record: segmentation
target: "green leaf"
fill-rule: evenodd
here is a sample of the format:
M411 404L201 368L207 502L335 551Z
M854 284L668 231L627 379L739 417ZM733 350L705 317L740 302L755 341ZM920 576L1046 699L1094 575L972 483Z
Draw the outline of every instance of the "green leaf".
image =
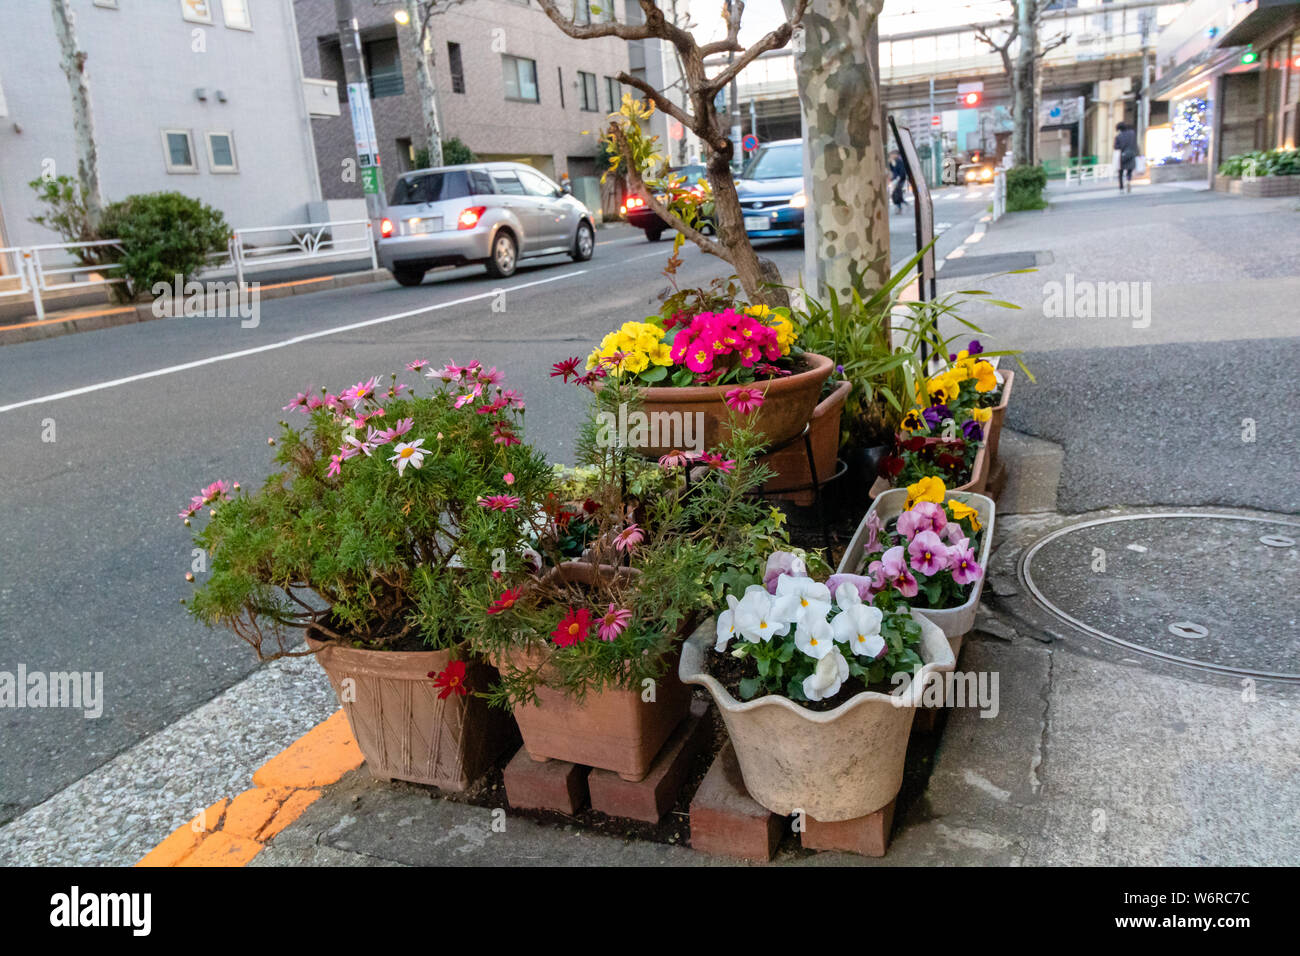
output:
M739 691L742 699L747 700L752 699L758 692L761 686L761 682L759 678L743 678L739 684Z
M642 382L649 383L659 382L668 376L668 366L654 366L641 373L639 377Z

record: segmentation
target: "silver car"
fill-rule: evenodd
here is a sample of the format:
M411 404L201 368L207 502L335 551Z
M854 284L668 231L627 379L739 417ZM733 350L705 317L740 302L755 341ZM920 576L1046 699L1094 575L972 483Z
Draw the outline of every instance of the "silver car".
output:
M578 262L592 258L595 244L594 219L590 211L567 191L530 166L512 162L488 162L410 171L396 181L377 245L379 263L403 286L419 285L426 271L437 266L483 262L492 276L505 277L514 273L520 258L565 253Z

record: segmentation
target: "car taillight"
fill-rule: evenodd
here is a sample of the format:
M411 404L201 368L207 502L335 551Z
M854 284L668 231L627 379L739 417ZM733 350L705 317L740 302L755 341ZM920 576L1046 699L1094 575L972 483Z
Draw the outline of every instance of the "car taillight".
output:
M461 212L458 218L458 229L473 229L479 222L486 209L485 205L467 208Z
M641 207L645 205L645 200L637 196L630 196L626 198L625 209L629 210Z
M392 236L394 232L394 224L390 219L386 218L381 220L380 229L381 237L387 238Z

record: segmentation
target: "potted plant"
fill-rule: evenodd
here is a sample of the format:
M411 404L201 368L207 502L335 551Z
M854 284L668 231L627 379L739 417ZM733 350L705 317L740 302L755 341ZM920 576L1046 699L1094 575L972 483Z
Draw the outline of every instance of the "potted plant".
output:
M612 379L637 386L639 407L652 427L628 443L644 456L655 457L685 449L687 438L697 451L722 445L729 439L728 420L733 409L758 412L751 426L764 436L767 446L779 446L798 436L812 418L824 382L830 377L834 363L827 357L799 349L788 309L737 304L734 285L679 292L665 300L661 313L610 331L587 357L584 372L577 356L554 365L552 374L600 390ZM622 422L628 415L614 408Z
M852 580L822 582L810 575L805 556L783 551L770 556L765 584L753 580L739 598L729 593L727 610L696 630L683 649L680 670L683 681L707 687L722 713L749 795L761 805L782 816L801 810L821 823L864 817L889 803L900 789L909 730L926 685L937 673L954 669L953 655L940 630L889 591L878 592L872 601L864 600Z
M250 644L262 659L315 653L336 691L372 774L462 790L491 763L511 736L508 716L489 711L481 695L496 674L467 648L462 579L519 546L516 531L491 517L501 502L539 496L552 482L550 466L518 437L523 404L517 392L503 388L499 371L473 362L426 373L434 380L432 394L417 394L394 376L388 385L373 377L337 394L307 389L285 407L308 418L302 429L282 422L274 459L279 468L255 494L219 484L209 487L182 513L187 523L205 509L211 516L194 541L210 555L208 576L189 601L190 614L210 625L225 625ZM417 360L407 370L419 374L428 364Z
M643 778L671 733L687 715L690 695L676 674L680 644L694 620L714 606L719 557L750 550L754 536L776 519L748 495L767 472L751 464L759 438L736 420L728 421L729 446L698 457L672 452L654 466L674 478L666 489L634 471L646 466L602 428L602 415L624 404L636 408L638 390L629 376L611 376L596 397L577 444L582 471L572 476L584 497L579 502L552 497L540 502L518 502L494 516L505 523L520 515L529 550L539 558L531 564L508 559L502 575L482 575L467 584L467 606L476 619L470 642L479 654L497 663L501 676L489 695L493 704L512 709L529 755L536 760L559 759L615 772L629 781ZM643 489L639 499L628 492L634 482Z
M851 580L866 599L888 590L939 626L952 645L954 656L960 649L960 639L972 628L980 598L993 537L995 510L993 500L978 494L949 491L938 478L925 477L907 488L890 489L876 497L843 555L837 580Z

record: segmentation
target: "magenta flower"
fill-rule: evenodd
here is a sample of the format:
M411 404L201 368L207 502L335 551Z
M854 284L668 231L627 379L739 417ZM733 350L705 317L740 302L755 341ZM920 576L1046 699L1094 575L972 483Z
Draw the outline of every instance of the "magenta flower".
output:
M671 471L686 465L691 461L691 457L689 453L675 449L659 458L658 462L661 468L667 471Z
M330 463L327 470L327 477L337 477L341 472L341 466L344 459L340 455L336 454L331 456Z
M982 570L972 549L965 547L960 548L954 547L949 551L947 567L952 572L952 576L955 583L962 586L972 583L982 577Z
M868 578L870 582L870 587L873 594L884 590L889 585L885 578L882 561L877 560L871 562L866 569Z
M522 443L514 434L512 428L508 422L498 422L495 426L493 432L493 439L494 443L507 446Z
M806 563L802 557L792 552L784 551L778 551L772 553L767 560L763 578L763 584L768 593L775 594L778 580L782 575L789 575L793 577L807 577Z
M739 387L725 393L726 404L733 410L741 414L747 415L762 407L764 401L764 396L762 391L756 388L746 387Z
M499 386L504 380L503 374L494 366L487 370L478 372L478 379L481 384Z
M309 404L313 397L310 384L307 392L302 392L298 393L296 398L287 405L283 406L282 410L288 411L296 409L306 414L311 406Z
M598 637L604 641L612 641L624 631L632 616L631 610L616 608L615 604L609 603L607 612L598 620Z
M910 540L919 532L930 531L937 534L943 531L948 522L943 506L933 502L923 501L917 503L908 511L899 516L897 527L899 533Z
M960 541L967 540L964 532L958 522L954 521L949 521L944 527L941 533L941 537L951 546L955 546Z
M883 588L883 577L878 588L874 578L856 574L838 573L830 576L826 581L826 585L832 594L836 594L840 585L847 583L852 585L856 590L860 599L865 602L869 602L874 593ZM873 562L874 565L879 566L879 562Z
M417 372L423 370L428 364L428 360L420 359L407 363L406 367L408 371Z
M631 523L616 535L613 542L617 551L624 553L630 552L644 541L644 533L637 524Z
M389 442L409 432L413 426L413 418L406 418L404 419L399 419L393 427L378 433L378 437L382 439L381 444Z
M339 397L342 402L355 409L367 399L372 398L379 381L377 375L365 381L360 382L344 392Z
M711 469L715 469L727 473L733 472L737 461L725 459L719 453L709 453L703 456L703 461Z
M881 546L879 536L883 529L883 524L877 512L873 511L867 518L867 523L868 539L864 546L864 550L866 554L873 554L881 550Z
M912 568L929 577L948 567L948 548L934 531L919 531L908 546L907 551Z
M504 494L495 494L479 498L478 504L490 510L505 511L517 508L521 502L520 497Z
M905 597L914 597L918 592L918 586L915 578L907 566L903 547L899 545L888 549L883 555L881 561L881 572L886 582L894 587Z

